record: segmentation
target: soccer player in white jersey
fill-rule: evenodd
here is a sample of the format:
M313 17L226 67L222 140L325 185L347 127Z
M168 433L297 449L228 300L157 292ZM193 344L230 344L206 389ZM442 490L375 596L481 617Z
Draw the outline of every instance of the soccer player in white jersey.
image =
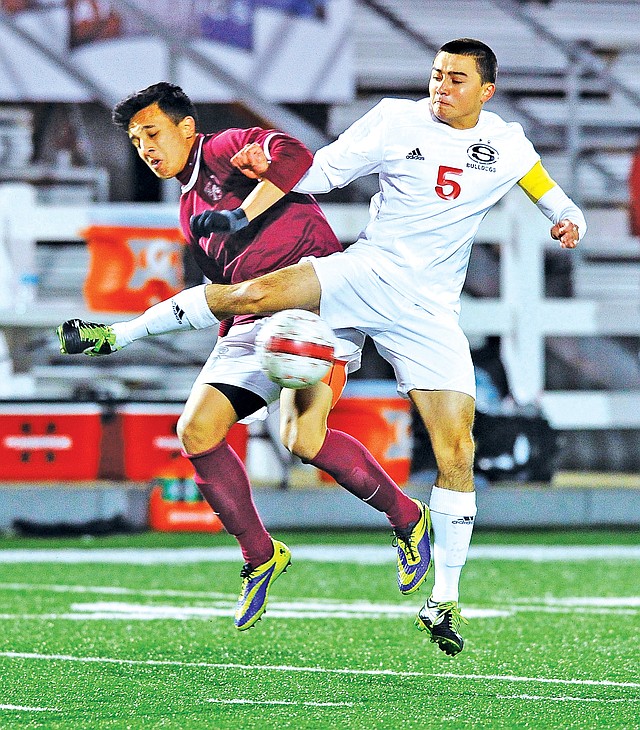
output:
M430 500L434 539L434 587L414 622L446 653L454 656L465 646L460 632L459 579L466 560L476 512L473 476L474 448L472 433L475 405L475 377L468 342L458 323L460 297L474 236L485 214L517 183L552 222L550 234L564 248L573 249L587 229L583 213L548 175L519 124L509 123L482 108L495 92L497 61L494 52L483 42L464 38L446 43L437 53L431 71L428 98L417 102L386 98L331 143L315 153L313 164L294 189L304 193L323 193L370 173L378 173L380 190L371 201L371 218L357 241L346 250L323 258L303 259L300 263L240 284L208 285L192 289L187 307L199 311L205 301L216 318L297 308L316 310L333 327L354 327L370 335L381 355L393 366L400 393L409 397L426 426L437 461L437 476ZM247 145L231 161L249 177L260 178L270 165L259 146ZM278 195L266 183L263 187L265 210ZM260 214L261 207L253 198L250 219ZM192 225L203 225L196 215Z
M475 39L457 39L442 46L433 62L427 99L416 101L385 99L351 126L335 142L319 150L296 191L321 194L369 173L378 173L380 190L371 201L371 219L357 241L344 252L306 261L236 287L209 287L205 293L212 312L218 317L245 311L270 311L294 307L317 309L330 326L355 327L371 335L380 354L394 367L399 391L411 399L428 431L439 469L430 500L434 539L434 583L432 594L416 616L416 625L448 654L457 654L465 644L460 634L459 581L470 542L477 507L473 479L475 378L468 343L458 323L460 297L474 237L484 215L517 183L552 222L551 235L564 248L574 248L587 229L583 213L548 175L519 124L507 122L482 108L495 92L497 61L491 48ZM268 163L254 145L236 155L235 165L251 175L261 175Z

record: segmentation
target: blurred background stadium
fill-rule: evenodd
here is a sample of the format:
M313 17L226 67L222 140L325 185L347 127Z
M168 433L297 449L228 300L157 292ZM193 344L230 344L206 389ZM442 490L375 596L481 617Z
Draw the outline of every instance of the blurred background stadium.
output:
M551 174L585 210L591 230L577 252L561 251L549 237L547 219L512 192L484 221L465 286L463 318L478 368L478 526L638 525L640 516L640 4L634 0L489 0L229 0L225 2L117 0L1 0L0 21L0 530L35 530L64 522L146 526L152 486L158 486L166 502L179 500L186 526L214 529L194 506L188 463L181 459L173 428L191 384L214 342L211 331L141 341L114 357L92 360L60 356L54 326L73 316L111 322L141 311L161 292L199 282L177 233L177 181L160 182L141 164L126 137L110 123L111 106L126 95L158 80L174 80L197 102L202 131L254 125L284 129L317 150L385 96L425 97L431 59L442 42L461 36L479 37L495 49L500 63L497 94L487 108L522 124ZM268 527L368 527L385 525L314 471L290 460L278 445L272 423L236 432L235 439L257 487L256 500ZM394 392L390 370L369 348L362 369L353 380L336 416L346 431L351 425L412 493L422 494L432 485L433 463L425 436ZM319 200L343 242L353 242L367 215L367 201L376 183L367 179Z

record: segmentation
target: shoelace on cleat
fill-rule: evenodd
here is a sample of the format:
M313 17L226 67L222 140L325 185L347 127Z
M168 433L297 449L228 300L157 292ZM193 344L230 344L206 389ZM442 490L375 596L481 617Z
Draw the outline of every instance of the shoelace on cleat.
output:
M246 580L250 578L252 573L254 572L254 568L248 563L245 563L242 568L240 572L240 576L241 578Z
M398 540L402 541L403 544L411 559L418 559L417 545L415 547L411 539L411 538L415 525L405 528L398 528L394 530L392 544L393 548L398 546Z
M438 610L444 613L449 613L445 620L448 619L449 627L457 633L461 623L468 624L469 622L461 613L460 609L457 604L458 603L451 601L453 602L444 602L437 605Z
M78 329L81 340L96 340L94 347L101 346L106 342L111 345L112 344L109 339L109 333L103 326L92 326L80 325Z

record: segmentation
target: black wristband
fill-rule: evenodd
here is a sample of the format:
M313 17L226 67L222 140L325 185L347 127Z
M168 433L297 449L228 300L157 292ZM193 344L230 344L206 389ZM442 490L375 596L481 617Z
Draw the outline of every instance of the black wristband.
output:
M223 211L223 214L228 214L230 221L230 232L234 233L246 227L249 223L249 221L244 210L240 206L232 211Z
M190 228L194 236L198 238L203 237L207 237L213 233L234 233L246 227L249 222L243 209L239 207L234 210L224 210L220 211L210 210L191 217L190 222Z

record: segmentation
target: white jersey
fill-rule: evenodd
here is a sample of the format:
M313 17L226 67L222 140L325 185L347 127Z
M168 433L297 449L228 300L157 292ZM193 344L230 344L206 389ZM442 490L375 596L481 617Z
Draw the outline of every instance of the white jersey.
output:
M368 173L378 173L380 190L371 200L369 223L348 252L365 256L376 273L392 287L428 309L438 306L457 313L473 240L484 216L540 159L519 124L506 122L496 114L482 111L477 124L471 129L459 130L437 120L432 114L429 99L417 100L385 99L348 129L334 142L316 152L312 166L295 188L298 192L319 193L342 186Z

